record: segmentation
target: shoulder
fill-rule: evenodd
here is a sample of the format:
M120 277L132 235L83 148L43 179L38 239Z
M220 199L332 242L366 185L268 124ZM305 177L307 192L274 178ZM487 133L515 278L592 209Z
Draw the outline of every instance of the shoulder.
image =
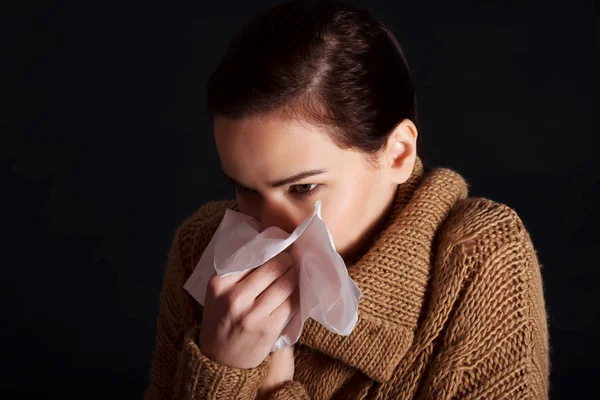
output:
M454 206L440 230L440 251L459 253L482 261L508 251L518 251L523 258L536 257L535 251L529 234L522 220L514 209L504 204L486 198L476 197L468 197L461 200Z
M461 297L480 296L478 306L483 306L481 301L498 302L507 297L518 298L526 302L521 305L526 308L540 305L530 303L542 297L541 272L537 254L529 234L522 220L514 209L506 205L489 199L469 197L459 201L452 210L440 230L439 236L436 274L449 278L456 284L459 280L463 291Z
M460 201L452 211L441 229L439 250L442 254L438 259L436 278L448 285L458 288L454 304L463 313L493 326L497 321L487 321L485 315L499 317L498 313L486 314L503 303L505 317L515 317L514 321L543 325L545 321L545 308L541 275L541 270L536 251L525 225L514 209L506 205L484 198L467 198Z
M483 238L487 239L487 244L492 247L497 247L508 241L529 240L528 234L521 219L515 210L506 205L486 198L476 197L468 197L457 202L449 214L442 231L454 245L458 245L475 240Z
M460 201L452 211L440 231L440 245L434 269L433 283L440 308L452 312L447 314L446 332L443 338L444 347L465 355L461 359L464 366L465 382L470 382L476 376L480 377L475 386L487 391L497 378L504 373L522 377L512 381L516 384L523 384L526 391L540 394L547 390L549 355L547 318L540 264L529 234L522 220L513 209L506 205L483 198L467 198ZM495 368L501 371L494 375Z
M431 320L441 324L440 337L436 339L440 349L436 361L437 372L432 372L432 377L449 376L453 382L458 382L459 393L482 394L497 391L501 382L504 391L518 390L530 394L532 398L545 398L549 361L547 320L540 267L531 240L522 220L513 209L506 205L484 198L465 198L456 204L440 228L432 268L430 303ZM438 387L432 384L432 392L441 393L448 387Z
M212 201L204 204L180 223L175 233L173 246L177 246L180 257L180 263L185 275L191 274L197 262L207 246L219 225L227 209L237 210L237 204L235 200L225 200L221 201Z

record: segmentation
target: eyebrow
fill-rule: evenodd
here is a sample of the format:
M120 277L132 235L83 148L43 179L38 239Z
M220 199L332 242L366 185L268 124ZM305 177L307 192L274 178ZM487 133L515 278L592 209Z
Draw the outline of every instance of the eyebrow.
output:
M269 183L269 186L275 188L289 184L294 183L300 180L327 172L327 169L318 169L314 170L310 170L299 173L284 179L279 180L275 181ZM247 187L233 178L228 175L223 171L224 176L230 181L243 187Z

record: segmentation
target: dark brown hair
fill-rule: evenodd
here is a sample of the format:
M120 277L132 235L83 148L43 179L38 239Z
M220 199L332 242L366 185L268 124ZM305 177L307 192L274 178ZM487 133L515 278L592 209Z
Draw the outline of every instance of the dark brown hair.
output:
M408 66L400 46L390 31L367 11L335 1L296 0L277 5L262 12L243 26L230 43L226 53L209 79L207 106L211 119L218 115L236 119L257 115L270 114L298 119L326 128L336 144L342 148L353 148L374 156L383 148L389 135L399 123L408 118L419 128L415 90ZM422 140L418 135L418 154L424 160Z

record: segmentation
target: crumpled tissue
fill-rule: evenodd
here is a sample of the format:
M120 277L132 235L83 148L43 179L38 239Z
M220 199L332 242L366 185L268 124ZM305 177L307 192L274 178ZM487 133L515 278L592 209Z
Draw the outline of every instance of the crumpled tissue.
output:
M272 350L276 351L292 345L298 341L305 321L310 316L331 331L340 335L348 336L356 325L358 318L358 304L362 293L356 284L349 276L343 259L337 252L330 233L321 217L321 203L317 200L313 215L304 221L290 234L277 227L269 227L259 233L259 224L256 219L233 210L227 209L222 221L201 257L190 278L185 282L184 287L200 304L204 304L208 281L215 272L222 277L235 272L240 272L256 268L283 251L289 251L295 267L299 269L299 308L292 312Z

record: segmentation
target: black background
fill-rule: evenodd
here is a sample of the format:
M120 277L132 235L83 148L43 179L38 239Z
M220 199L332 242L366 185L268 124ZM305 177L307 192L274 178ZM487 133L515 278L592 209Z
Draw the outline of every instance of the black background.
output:
M2 64L7 69L1 76L3 98L0 147L2 249L2 398L76 394L82 398L140 398L148 380L162 274L170 242L177 224L206 201L233 197L233 190L221 178L210 123L204 111L206 80L229 41L242 23L275 1L174 3L82 2L33 3L17 2L3 13ZM593 2L448 2L351 1L370 10L393 30L404 48L416 81L427 157L433 165L453 168L466 177L473 195L491 198L515 208L530 231L542 265L551 336L552 398L588 398L586 386L598 376L598 296L600 288L598 232L600 198L597 130L591 118L598 66L595 57L597 11Z

